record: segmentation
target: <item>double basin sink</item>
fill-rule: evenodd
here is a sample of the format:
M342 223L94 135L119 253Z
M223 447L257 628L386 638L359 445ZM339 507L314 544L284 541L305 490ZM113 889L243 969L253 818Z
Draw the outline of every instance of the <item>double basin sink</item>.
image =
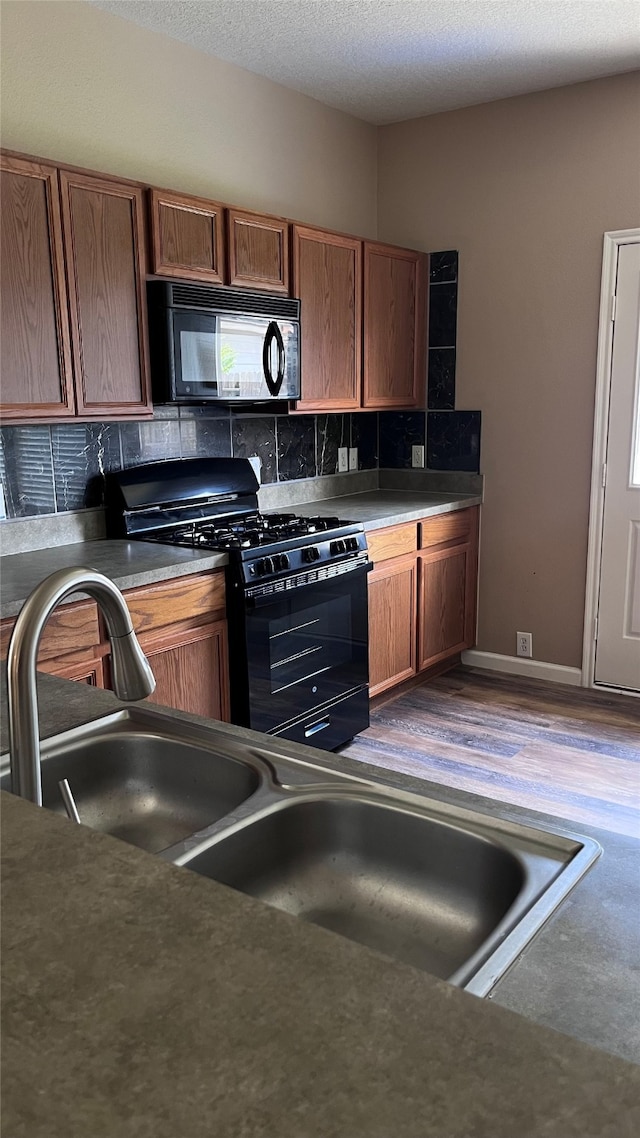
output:
M184 721L163 712L136 706L53 738L42 745L43 805L64 813L58 782L67 778L82 822L313 923L428 972L478 995L486 995L599 854L601 848L591 839L539 830L443 803L415 793L400 792L334 770L318 751L318 764L217 728ZM0 788L11 789L7 759L0 770Z

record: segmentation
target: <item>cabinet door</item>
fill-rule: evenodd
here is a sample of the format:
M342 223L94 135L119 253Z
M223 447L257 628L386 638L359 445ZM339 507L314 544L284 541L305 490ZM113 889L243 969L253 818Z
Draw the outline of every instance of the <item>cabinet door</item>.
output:
M41 637L38 655L38 667L46 670L45 663L55 670L57 660L81 655L84 660L100 655L101 632L96 602L89 600L61 604L56 608L47 621ZM0 661L7 658L9 646L15 623L15 617L8 617L0 622Z
M134 185L60 170L60 176L78 414L85 416L141 417L152 412L149 389L146 347L146 302L144 294L145 255L143 191Z
M0 157L1 230L0 239L0 284L2 299L0 310L0 362L2 381L2 416L7 421L34 417L59 418L74 415L72 368L57 170L53 165L4 156Z
M414 251L365 242L364 247L364 344L363 406L375 408L404 408L426 405L426 263L424 255Z
M466 543L419 554L419 643L418 670L422 670L447 657L472 646L475 640L475 610L477 557L475 544Z
M229 721L229 699L227 629L226 621L221 620L210 624L172 634L169 629L164 637L140 637L140 644L148 659L156 680L156 690L150 698L151 702L210 718Z
M357 239L299 226L293 226L293 292L301 301L301 399L297 402L296 410L305 411L321 410L334 411L359 407L361 386L361 318L362 242Z
M220 284L224 283L224 261L223 206L216 202L196 197L152 189L150 193L152 256L152 272L157 275Z
M416 674L416 556L412 555L381 562L369 573L369 651L370 695L374 696Z
M227 226L229 249L229 284L233 286L287 293L289 289L289 230L287 222L281 219L232 209L227 210Z
M52 674L58 677L72 680L103 689L105 685L104 663L102 659L89 660L77 660L61 658L58 662L48 662L39 666L39 670Z

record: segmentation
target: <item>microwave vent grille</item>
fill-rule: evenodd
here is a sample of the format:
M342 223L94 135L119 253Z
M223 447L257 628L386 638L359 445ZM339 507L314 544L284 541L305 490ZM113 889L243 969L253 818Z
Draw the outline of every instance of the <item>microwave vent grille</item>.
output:
M270 294L194 285L190 284L171 284L170 306L248 314L294 320L298 320L300 315L300 300Z

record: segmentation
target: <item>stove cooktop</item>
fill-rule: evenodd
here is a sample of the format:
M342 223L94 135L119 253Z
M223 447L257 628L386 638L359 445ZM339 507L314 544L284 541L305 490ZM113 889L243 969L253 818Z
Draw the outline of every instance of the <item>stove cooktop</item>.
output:
M263 548L317 535L350 528L352 524L333 517L303 517L286 513L266 515L256 513L209 522L200 521L147 535L147 539L166 543L182 545L205 549L224 551Z

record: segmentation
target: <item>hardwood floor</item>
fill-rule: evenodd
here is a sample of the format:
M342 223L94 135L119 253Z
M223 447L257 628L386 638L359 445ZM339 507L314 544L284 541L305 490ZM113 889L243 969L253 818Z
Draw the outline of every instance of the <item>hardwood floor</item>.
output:
M341 751L350 757L549 814L640 838L640 699L460 667L443 676L382 701L371 710L371 727Z

